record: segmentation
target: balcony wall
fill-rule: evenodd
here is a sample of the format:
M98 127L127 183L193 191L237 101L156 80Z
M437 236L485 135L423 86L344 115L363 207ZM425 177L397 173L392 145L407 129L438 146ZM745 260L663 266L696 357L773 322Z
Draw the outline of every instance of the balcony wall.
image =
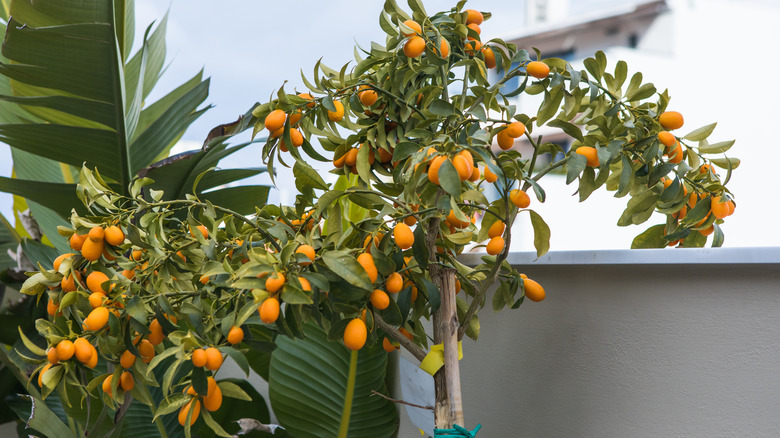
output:
M780 401L780 248L688 249L633 251L591 251L551 253L537 262L531 253L511 253L509 261L546 287L547 297L542 303L525 302L518 310L484 311L480 314L481 332L480 342L465 341L462 365L464 409L468 426L483 424L479 437L779 437L780 419L776 414ZM412 425L402 425L400 436L417 436Z

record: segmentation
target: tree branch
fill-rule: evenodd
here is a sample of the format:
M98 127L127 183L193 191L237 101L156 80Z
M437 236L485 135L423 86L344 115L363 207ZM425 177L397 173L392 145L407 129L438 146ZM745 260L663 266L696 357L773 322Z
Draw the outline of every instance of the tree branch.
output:
M427 354L423 349L404 336L403 334L383 320L376 312L374 315L374 320L376 324L381 330L385 332L387 336L397 342L413 355L417 360L422 361Z

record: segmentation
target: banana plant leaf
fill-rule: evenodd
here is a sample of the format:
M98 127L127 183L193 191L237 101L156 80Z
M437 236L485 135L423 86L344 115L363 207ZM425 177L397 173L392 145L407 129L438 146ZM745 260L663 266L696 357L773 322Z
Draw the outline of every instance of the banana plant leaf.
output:
M0 141L11 145L17 179L1 180L0 190L21 195L30 200L29 206L45 235L61 250L66 249L66 242L56 234L56 225L62 225L72 209L81 207L75 195L75 176L83 164L91 168L97 167L103 176L116 184L120 191L127 193L129 183L137 171L164 157L190 124L208 108L198 108L207 97L209 81L202 78L202 72L157 101L147 106L145 102L164 69L167 16L147 29L140 48L131 55L135 25L133 0L85 0L77 2L62 0L15 0L0 7L0 14L8 16L0 59Z
M281 336L277 338L277 348L272 355L270 368L269 395L273 410L282 425L296 438L315 437L392 437L397 428L397 412L392 402L372 394L372 390L385 394L385 372L387 364L387 354L379 344L351 352L339 343L329 341L325 332L317 326L308 323L305 327L306 339L296 340Z

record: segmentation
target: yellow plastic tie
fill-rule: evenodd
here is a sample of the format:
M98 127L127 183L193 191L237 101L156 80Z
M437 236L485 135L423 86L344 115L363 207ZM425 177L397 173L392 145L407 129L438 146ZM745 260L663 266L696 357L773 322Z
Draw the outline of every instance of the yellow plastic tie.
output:
M437 344L432 346L429 352L422 361L419 367L424 371L433 376L444 364L444 359L443 344ZM459 360L463 358L462 345L462 341L458 341L458 358Z

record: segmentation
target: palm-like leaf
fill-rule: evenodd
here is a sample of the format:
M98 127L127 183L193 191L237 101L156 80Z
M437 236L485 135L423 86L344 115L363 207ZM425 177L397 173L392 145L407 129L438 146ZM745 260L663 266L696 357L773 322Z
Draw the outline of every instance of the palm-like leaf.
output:
M97 167L103 176L116 183L120 191L126 192L130 181L137 171L165 156L186 129L205 109L197 109L207 96L209 80L202 80L202 72L158 101L144 108L144 102L159 78L164 66L166 18L147 30L142 45L134 55L130 56L134 27L133 0L84 0L77 2L62 0L13 0L10 4L8 18L0 63L0 140L12 146L17 180L0 180L0 190L22 195L30 201L30 207L44 232L62 250L66 244L56 233L56 226L62 224L70 209L79 205L75 194L74 167ZM54 206L55 214L45 210Z
M280 336L277 340L278 347L273 353L270 366L269 395L273 409L281 424L297 437L388 437L393 435L397 427L397 417L394 405L388 400L372 395L372 390L385 392L385 370L387 363L387 355L379 344L351 352L341 345L329 341L325 332L319 327L310 324L305 326L306 337L303 341Z

